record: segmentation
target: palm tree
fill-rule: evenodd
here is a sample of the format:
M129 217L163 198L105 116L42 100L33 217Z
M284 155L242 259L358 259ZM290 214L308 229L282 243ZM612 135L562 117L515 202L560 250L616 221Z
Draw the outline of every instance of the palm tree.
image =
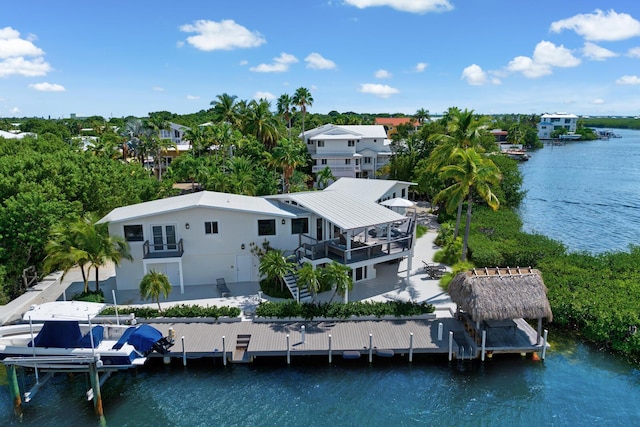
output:
M297 167L305 164L307 160L305 146L298 141L294 141L287 138L280 140L274 148L272 154L267 152L265 155L269 164L281 168L283 175L283 193L289 193L289 182Z
M323 268L322 273L324 276L324 280L333 284L334 292L329 302L332 302L336 294L338 294L344 298L345 303L348 302L348 291L353 290L353 281L350 268L348 266L332 261Z
M316 180L318 189L323 189L327 187L331 181L335 181L336 177L333 175L332 171L328 165L326 167L316 174Z
M317 295L320 289L320 273L314 268L312 264L305 262L302 266L297 272L297 282L300 287L306 287L314 296L314 300Z
M264 276L270 281L277 280L281 287L281 290L284 290L284 281L283 277L295 270L295 264L290 261L289 258L283 255L282 251L275 249L270 249L260 258L259 273Z
M59 224L53 226L50 233L49 240L45 246L45 256L43 268L46 274L56 269L61 269L63 272L61 280L74 266L79 266L82 275L84 286L84 293L88 293L88 277L84 267L89 262L88 255L84 250L78 248L77 237L74 232L74 228L67 224Z
M253 136L264 145L268 151L274 146L280 135L278 128L278 122L270 110L270 105L268 101L262 99L258 101L253 100L249 103L244 121L244 132Z
M474 148L456 148L451 159L456 162L441 169L441 177L444 181L452 179L453 183L436 195L435 202L445 200L445 209L450 212L457 206L461 205L465 198L467 202L466 222L461 260L465 262L468 243L472 210L473 194L477 193L493 210L497 210L499 206L499 200L493 192L492 187L498 185L502 177L500 171L492 161L478 153Z
M302 112L302 134L304 138L305 126L305 119L307 106L310 107L312 106L314 100L309 90L303 87L299 87L295 92L292 99L293 104L300 107L300 111Z
M437 172L450 163L453 154L458 147L464 149L471 148L481 151L481 140L486 130L485 126L487 123L485 118L479 118L475 117L472 110L467 110L461 111L457 108L453 107L448 110L447 134L436 134L431 138L439 144L432 151L428 160L428 166L429 172ZM454 237L458 236L462 212L462 204L463 200L460 200L458 207Z
M159 311L162 311L160 304L160 295L163 295L165 299L170 295L172 287L167 276L163 273L152 270L143 277L140 283L139 290L141 298L146 299L150 298L152 302L157 301Z
M424 108L419 108L414 115L414 119L418 120L418 123L423 124L426 119L427 121L430 117L429 112L429 110L425 110Z
M255 166L249 158L242 156L236 156L228 161L230 182L234 193L252 196L256 195L256 184L254 181L254 172Z
M293 103L292 98L287 94L282 94L277 100L277 112L284 117L285 121L287 124L288 134L288 138L291 139L291 115L292 111L291 110Z
M216 96L216 100L211 101L210 105L213 105L213 114L215 122L225 122L234 127L238 126L239 122L238 106L236 103L237 96L225 93Z

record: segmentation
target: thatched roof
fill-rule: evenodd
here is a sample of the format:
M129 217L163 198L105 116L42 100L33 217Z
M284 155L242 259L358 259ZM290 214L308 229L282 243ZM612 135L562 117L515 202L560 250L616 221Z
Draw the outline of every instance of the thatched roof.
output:
M552 320L552 312L546 294L546 289L539 271L531 268L516 269L494 268L488 269L477 269L464 273L460 273L454 277L449 285L448 291L453 301L463 310L471 315L474 321L493 320L501 320L521 318L531 319L546 318L550 321Z

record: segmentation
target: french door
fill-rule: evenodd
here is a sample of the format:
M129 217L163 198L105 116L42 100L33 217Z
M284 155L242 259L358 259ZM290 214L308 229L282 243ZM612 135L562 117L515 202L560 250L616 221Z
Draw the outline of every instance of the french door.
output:
M177 248L176 229L176 225L152 225L152 232L153 248L155 252L164 251L175 251Z

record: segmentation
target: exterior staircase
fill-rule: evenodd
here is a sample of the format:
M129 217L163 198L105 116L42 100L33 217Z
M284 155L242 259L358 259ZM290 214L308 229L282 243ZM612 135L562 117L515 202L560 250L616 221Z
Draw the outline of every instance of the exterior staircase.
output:
M299 302L311 302L313 298L309 291L306 287L304 288L299 288L297 282L297 276L295 272L287 275L283 277L285 283L287 287L290 291L293 297Z

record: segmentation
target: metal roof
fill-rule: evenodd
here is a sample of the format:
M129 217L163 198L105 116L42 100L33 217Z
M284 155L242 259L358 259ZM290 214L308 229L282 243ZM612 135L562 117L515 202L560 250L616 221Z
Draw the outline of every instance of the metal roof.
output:
M325 189L328 190L337 190L348 194L353 197L357 197L364 200L375 202L383 196L397 184L416 185L416 183L392 180L376 179L367 179L343 177L334 182Z
M268 200L264 198L207 191L195 193L156 200L117 208L113 210L99 221L99 223L110 222L119 222L161 214L200 207L262 214L280 217L287 217L294 218L305 212L298 208L273 200Z
M286 199L293 201L302 207L328 220L342 229L347 230L374 226L391 222L406 220L406 217L378 204L360 199L340 191L326 189L322 191L316 191L284 194L275 196L268 196L269 198Z

